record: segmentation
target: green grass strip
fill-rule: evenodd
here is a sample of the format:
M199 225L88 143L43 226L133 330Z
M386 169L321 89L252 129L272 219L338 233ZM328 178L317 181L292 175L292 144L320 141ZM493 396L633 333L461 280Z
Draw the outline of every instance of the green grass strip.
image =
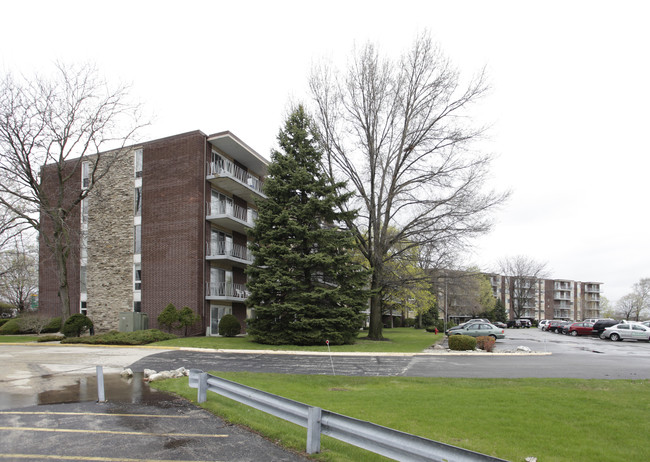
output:
M211 372L215 375L308 404L449 444L513 461L523 461L532 456L543 462L564 461L626 461L647 460L650 456L647 436L650 432L650 380L514 379L454 379L438 378L322 376ZM270 439L298 451L305 451L307 430L210 392L204 407L232 422L249 427ZM318 460L335 461L373 461L386 459L324 436L322 443L322 453L314 457ZM152 383L154 387L196 400L196 390L188 388L186 378Z

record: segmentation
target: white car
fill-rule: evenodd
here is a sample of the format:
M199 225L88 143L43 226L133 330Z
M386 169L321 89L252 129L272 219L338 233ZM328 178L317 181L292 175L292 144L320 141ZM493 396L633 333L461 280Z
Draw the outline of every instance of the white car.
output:
M614 341L624 340L627 339L642 340L650 342L650 327L641 324L631 323L622 323L609 327L607 327L600 336L602 338L608 338Z
M538 324L538 328L539 328L545 331L546 329L546 327L550 321L551 320L542 319L544 320L540 320Z

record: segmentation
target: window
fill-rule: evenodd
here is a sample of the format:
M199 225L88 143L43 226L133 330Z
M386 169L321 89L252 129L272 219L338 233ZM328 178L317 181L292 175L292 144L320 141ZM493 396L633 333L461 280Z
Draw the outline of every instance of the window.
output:
M87 315L87 302L85 301L81 301L80 304L80 313L84 315Z
M81 200L81 207L82 223L88 223L88 199L87 197Z
M88 188L90 180L89 175L89 162L83 162L82 165L82 188Z
M142 187L137 187L136 189L135 187L134 206L134 216L141 216L142 208Z
M136 178L140 178L142 177L143 157L143 150L138 148L135 152L135 176Z
M87 282L86 267L81 265L80 270L80 292L83 293L87 293Z
M141 225L136 225L134 228L134 253L136 254L140 254L142 245L141 240Z
M136 312L141 312L141 301L135 301L133 307L133 311Z
M141 263L135 263L134 268L134 290L141 290Z

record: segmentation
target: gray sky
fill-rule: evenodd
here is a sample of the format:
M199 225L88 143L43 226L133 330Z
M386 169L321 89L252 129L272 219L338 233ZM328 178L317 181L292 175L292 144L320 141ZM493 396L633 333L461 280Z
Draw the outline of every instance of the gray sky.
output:
M650 103L649 3L644 1L390 1L275 1L221 2L115 1L111 2L25 1L3 4L3 26L0 30L0 69L18 73L50 68L54 60L66 62L93 61L110 80L133 83L132 94L142 101L154 120L142 139L151 139L198 129L208 134L229 129L267 158L291 103L307 100L307 80L312 63L325 57L344 63L355 43L376 42L386 54L396 55L409 46L417 34L427 28L463 74L469 77L486 65L493 91L476 110L477 120L491 124L490 139L480 147L496 154L491 180L498 188L512 190L512 199L495 215L495 231L479 240L469 259L490 270L501 257L522 254L547 263L552 277L604 283L604 295L613 301L626 294L641 277L650 277L650 247L645 243L650 220L645 206L650 188L646 180L650 159L646 136Z

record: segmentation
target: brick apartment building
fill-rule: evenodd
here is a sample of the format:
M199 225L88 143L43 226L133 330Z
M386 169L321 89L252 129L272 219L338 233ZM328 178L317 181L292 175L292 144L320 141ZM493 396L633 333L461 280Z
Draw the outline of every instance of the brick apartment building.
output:
M494 296L502 301L511 319L513 315L513 307L517 297L521 298L523 309L520 317L539 320L548 319L580 320L600 317L600 294L602 282L585 282L557 279L542 279L527 281L500 275L490 274L489 276Z
M263 198L262 185L269 162L230 132L222 132L207 136L198 130L133 146L115 164L82 204L78 213L70 218L70 232L78 237L78 248L74 248L69 267L70 291L72 312L86 313L93 321L98 332L118 329L120 312L141 312L147 314L149 328L158 328L157 317L170 302L180 309L186 305L201 316L202 321L195 326L192 333L217 334L218 320L230 312L242 322L251 315L244 304L247 294L245 268L253 261L247 250L247 231L257 217L255 199ZM40 266L39 311L53 315L61 314L56 273L45 246L41 245ZM87 184L88 164L84 162L78 170L78 192Z

